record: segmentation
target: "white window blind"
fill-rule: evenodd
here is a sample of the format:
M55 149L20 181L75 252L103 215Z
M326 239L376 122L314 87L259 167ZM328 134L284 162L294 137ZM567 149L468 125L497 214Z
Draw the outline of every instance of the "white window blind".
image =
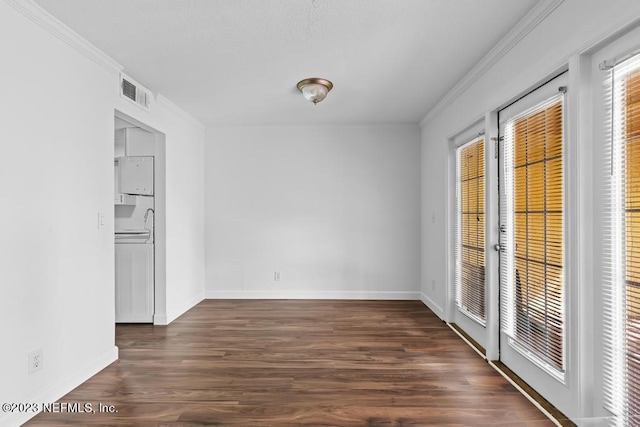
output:
M484 164L485 160L484 137L479 137L458 148L456 152L456 198L457 202L456 211L456 274L455 279L456 303L459 309L473 319L485 326L486 321L485 314L485 171Z
M605 204L607 215L604 226L605 230L604 292L605 296L605 392L607 405L615 416L615 425L634 426L640 424L640 56L635 56L617 65L607 73L605 87L606 92L605 101L609 112L606 125L607 135L608 179L605 183L607 198Z
M564 336L564 321L563 188L563 116L564 94L558 94L536 106L507 120L504 127L504 175L505 195L501 204L501 227L503 252L501 252L501 302L504 312L501 316L501 327L510 339L512 346L558 377L562 379L565 367Z

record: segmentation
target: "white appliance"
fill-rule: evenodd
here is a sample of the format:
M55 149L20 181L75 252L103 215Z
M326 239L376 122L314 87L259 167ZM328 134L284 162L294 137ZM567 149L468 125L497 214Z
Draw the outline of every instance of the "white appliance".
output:
M155 286L154 273L155 264L154 259L154 207L153 156L126 156L116 159L117 177L116 181L117 197L115 203L115 303L116 310L115 317L117 323L153 323L154 309L154 290Z
M154 156L123 156L115 158L114 163L114 188L115 186L114 201L114 205L136 205L138 195L149 196L154 196Z
M153 196L154 192L154 158L151 156L124 156L116 159L119 167L119 189L120 193L132 195L142 195Z

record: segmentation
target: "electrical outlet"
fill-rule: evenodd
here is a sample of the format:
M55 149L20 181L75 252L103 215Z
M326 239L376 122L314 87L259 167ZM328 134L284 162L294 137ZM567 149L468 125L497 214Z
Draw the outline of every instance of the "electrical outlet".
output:
M277 272L274 272L274 281L280 281L281 279L281 273L279 271L275 271Z
M42 369L43 365L43 350L44 349L40 348L29 353L28 358L28 374L32 374Z

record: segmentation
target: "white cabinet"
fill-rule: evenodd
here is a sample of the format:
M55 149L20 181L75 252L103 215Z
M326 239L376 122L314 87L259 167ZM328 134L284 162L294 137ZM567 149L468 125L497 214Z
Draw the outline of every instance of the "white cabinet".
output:
M144 156L153 155L155 152L155 135L152 133L136 127L128 127L128 128L115 129L115 157L126 156Z
M151 156L129 156L118 158L119 180L119 193L127 194L152 196L154 193L154 158Z
M154 312L154 256L153 251L154 245L150 244L115 244L115 273L116 277L115 294L115 300L116 314L115 319L117 323L152 323Z

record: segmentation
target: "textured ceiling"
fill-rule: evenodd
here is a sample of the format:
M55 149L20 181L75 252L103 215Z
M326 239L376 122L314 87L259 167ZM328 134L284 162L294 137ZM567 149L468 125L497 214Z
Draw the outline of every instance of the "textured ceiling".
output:
M125 72L152 91L160 93L207 125L338 124L416 123L532 8L537 0L82 0L36 0L42 7L125 67ZM334 88L325 101L315 106L303 99L295 87L297 81L309 77L324 77L334 82Z

